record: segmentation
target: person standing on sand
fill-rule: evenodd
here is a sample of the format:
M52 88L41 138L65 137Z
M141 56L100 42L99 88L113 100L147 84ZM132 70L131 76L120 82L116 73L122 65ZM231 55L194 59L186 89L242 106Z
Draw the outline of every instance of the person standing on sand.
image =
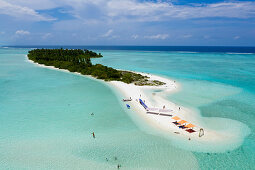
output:
M181 108L182 107L179 107L179 112Z

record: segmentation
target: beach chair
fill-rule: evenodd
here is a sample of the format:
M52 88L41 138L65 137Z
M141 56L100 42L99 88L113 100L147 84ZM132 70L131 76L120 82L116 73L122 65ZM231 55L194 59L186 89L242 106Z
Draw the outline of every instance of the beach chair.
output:
M184 129L186 128L185 125L180 125L182 126L178 126L179 128Z
M178 124L176 120L175 122L172 122L173 124L178 125L179 123Z

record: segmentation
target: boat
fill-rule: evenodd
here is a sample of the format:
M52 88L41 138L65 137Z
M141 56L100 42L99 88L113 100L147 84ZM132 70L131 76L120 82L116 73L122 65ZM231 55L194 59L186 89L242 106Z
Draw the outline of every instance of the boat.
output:
M128 99L122 99L123 102L132 101L132 99L130 98Z

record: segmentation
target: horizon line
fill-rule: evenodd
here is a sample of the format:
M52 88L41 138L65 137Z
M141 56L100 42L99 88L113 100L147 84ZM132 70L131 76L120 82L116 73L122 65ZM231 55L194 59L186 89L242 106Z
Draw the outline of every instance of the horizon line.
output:
M217 45L219 46L211 45L213 46L205 45L0 45L0 47L20 47L37 46L61 46L59 47L64 46L83 46L100 47L127 47L131 46L130 47L134 46L139 47L248 47L255 48L255 46L244 46L240 45L242 46L228 45Z

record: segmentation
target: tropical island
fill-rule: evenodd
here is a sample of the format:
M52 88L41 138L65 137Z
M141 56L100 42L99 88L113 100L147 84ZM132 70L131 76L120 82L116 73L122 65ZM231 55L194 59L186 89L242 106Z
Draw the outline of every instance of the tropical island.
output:
M249 134L249 128L235 121L218 118L217 121L222 122L229 122L226 124L233 124L240 129L246 129L233 132L232 127L224 126L224 129L215 129L207 125L203 122L204 118L192 110L183 106L177 104L166 99L166 95L172 93L179 91L181 89L179 85L176 81L166 78L151 74L127 71L119 70L100 64L93 64L90 58L98 58L103 57L100 53L96 53L92 51L80 49L64 49L36 49L29 51L28 56L29 60L43 67L61 69L84 75L90 75L98 79L108 81L106 84L120 92L124 106L128 109L132 108L135 113L152 127L156 130L155 134L161 134L169 139L178 146L189 150L209 152L232 150L238 147L242 144L242 139Z
M84 49L66 49L60 48L62 49L35 49L28 52L28 58L36 63L41 64L48 66L53 66L56 68L63 69L67 70L71 72L77 72L83 75L90 75L98 79L101 79L107 81L121 81L128 84L133 83L139 86L158 86L163 85L166 83L156 80L149 80L149 77L136 73L129 71L118 70L101 64L92 64L91 58L97 58L104 57L100 53L98 54L92 51Z

